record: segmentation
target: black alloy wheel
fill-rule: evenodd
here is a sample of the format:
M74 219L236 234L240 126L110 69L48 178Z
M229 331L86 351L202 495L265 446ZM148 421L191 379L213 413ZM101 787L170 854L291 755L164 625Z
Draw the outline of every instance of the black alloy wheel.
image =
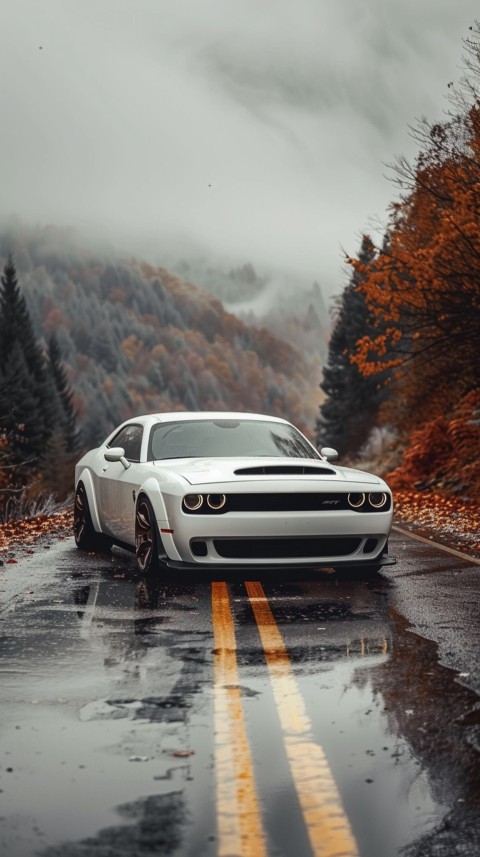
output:
M94 528L89 507L86 491L83 483L79 483L76 490L74 504L74 514L73 531L76 544L79 549L87 551L106 551L110 549L112 541L102 534L97 532Z
M159 556L159 546L160 542L155 517L151 503L143 494L137 502L135 524L135 547L138 569L140 573L145 574L158 571L162 566Z

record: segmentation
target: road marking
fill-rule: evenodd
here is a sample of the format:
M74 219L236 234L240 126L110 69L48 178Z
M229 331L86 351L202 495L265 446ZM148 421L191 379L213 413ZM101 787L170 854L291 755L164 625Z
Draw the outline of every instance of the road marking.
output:
M427 544L462 559L474 564L480 565L480 559L475 558L455 549L449 547L437 542L432 539L428 539L412 532L404 529L396 525L391 528L397 532L403 535Z
M292 775L302 811L313 853L317 857L358 857L358 849L341 802L340 796L323 749L312 737L312 726L296 681L285 644L260 582L245 582L247 591L258 627L271 679L272 687L284 736L284 741Z
M215 643L214 678L216 797L218 836L218 848L217 853L219 857L266 857L267 853L243 712L237 662L235 633L227 585L223 582L212 582L212 613Z

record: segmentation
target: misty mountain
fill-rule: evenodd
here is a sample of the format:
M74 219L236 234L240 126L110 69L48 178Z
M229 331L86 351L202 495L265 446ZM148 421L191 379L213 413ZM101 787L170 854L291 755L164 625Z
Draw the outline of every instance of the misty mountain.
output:
M71 232L50 227L26 228L18 225L0 233L0 265L11 251L14 256L19 280L36 333L44 341L55 332L72 390L85 446L97 444L116 424L138 413L168 410L203 409L263 411L292 419L312 434L319 401L319 361L265 327L254 326L230 313L216 297L165 268L80 247Z
M215 262L200 257L185 260L168 262L168 268L183 278L200 286L221 300L227 309L243 319L250 326L264 326L280 337L294 344L323 364L327 354L331 323L321 286L316 282L309 284L303 276L293 276L282 271L278 271L259 274L251 262L228 269Z

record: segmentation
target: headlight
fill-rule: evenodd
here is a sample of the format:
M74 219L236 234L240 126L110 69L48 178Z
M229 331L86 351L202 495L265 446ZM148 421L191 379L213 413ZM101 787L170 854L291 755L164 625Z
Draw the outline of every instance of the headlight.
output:
M209 507L213 510L220 510L225 505L226 499L225 494L209 494L207 497L207 503Z
M199 494L189 494L184 497L183 502L185 508L189 511L195 511L201 508L203 501L203 496Z
M383 492L369 493L369 502L372 507L376 509L381 509L386 505L388 498L387 494Z
M355 509L359 509L364 505L366 498L364 493L348 493L348 502L351 507Z

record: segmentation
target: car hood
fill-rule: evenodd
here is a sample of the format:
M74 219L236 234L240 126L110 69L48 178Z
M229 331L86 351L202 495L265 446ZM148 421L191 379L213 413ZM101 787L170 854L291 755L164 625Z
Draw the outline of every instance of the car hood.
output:
M297 479L301 478L337 482L358 482L379 485L383 481L376 476L363 471L336 466L322 460L272 457L257 457L248 458L200 458L159 460L154 462L155 467L161 468L184 479L191 485L215 483L226 481L236 482L248 481Z

